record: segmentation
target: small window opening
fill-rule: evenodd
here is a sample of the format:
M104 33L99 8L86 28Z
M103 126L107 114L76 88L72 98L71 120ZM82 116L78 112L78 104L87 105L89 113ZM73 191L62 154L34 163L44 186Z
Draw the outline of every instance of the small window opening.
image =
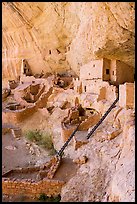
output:
M84 86L84 89L86 93L86 86Z
M27 70L28 69L24 68L24 74L26 74Z
M51 54L51 50L49 50L49 54Z
M90 77L90 72L89 75Z
M93 67L95 67L95 64L93 64Z
M109 74L109 69L106 69L106 74Z
M61 52L57 49L56 49L59 55Z
M113 70L112 75L114 75L114 71Z

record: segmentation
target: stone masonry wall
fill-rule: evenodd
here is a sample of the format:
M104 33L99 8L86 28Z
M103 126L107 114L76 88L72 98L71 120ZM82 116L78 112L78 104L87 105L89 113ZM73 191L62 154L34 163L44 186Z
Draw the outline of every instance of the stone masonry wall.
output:
M15 195L22 194L27 195L31 197L37 197L41 194L44 193L48 196L55 196L60 194L62 186L63 186L64 182L62 181L54 180L44 179L40 181L36 182L37 181L33 181L30 179L22 179L24 180L16 179L2 178L2 191L4 194L11 195Z
M81 123L78 129L79 130L84 131L88 130L91 126L95 125L99 120L100 119L100 115L99 114L95 114L95 115L89 117L84 121Z
M41 108L46 107L49 96L52 94L53 88L52 86L47 92L42 94L39 99L35 102L35 104L37 108Z
M24 109L20 110L13 111L9 110L5 111L2 112L2 119L3 123L9 123L16 124L16 123L21 121L29 117L30 116L36 111L36 107L34 106L30 107L28 107Z
M66 142L72 133L76 128L76 126L73 126L69 128L70 129L63 127L62 126L61 135L61 136L64 142Z
M127 83L120 85L119 90L119 104L121 107L128 108L135 108L135 83Z

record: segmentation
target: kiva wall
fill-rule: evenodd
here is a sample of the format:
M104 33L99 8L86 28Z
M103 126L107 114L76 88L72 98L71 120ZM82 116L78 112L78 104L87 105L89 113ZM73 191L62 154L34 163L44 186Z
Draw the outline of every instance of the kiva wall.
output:
M87 130L98 122L100 118L100 115L99 114L95 114L95 115L90 116L81 123L78 129L80 131L86 131Z
M3 123L8 123L15 124L22 121L23 120L27 118L33 114L36 110L36 106L31 106L33 107L28 107L21 110L17 110L13 111L10 110L6 110L2 112L2 119Z

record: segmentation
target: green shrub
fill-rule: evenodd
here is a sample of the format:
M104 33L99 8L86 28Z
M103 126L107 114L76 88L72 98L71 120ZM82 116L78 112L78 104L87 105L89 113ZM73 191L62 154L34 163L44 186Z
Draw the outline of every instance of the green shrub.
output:
M42 201L46 201L48 198L48 196L43 193L39 195L41 196L38 197L38 200Z
M52 149L53 147L53 145L51 135L50 133L46 132L47 133L43 133L41 136L41 140L39 141L39 145L40 145L47 149Z
M30 130L28 131L27 131L25 135L27 139L33 142L39 142L37 141L41 140L41 136L42 136L39 130L33 130L35 131Z
M61 196L60 195L53 197L54 196L49 197L45 194L43 193L41 194L40 195L38 198L39 201L52 202L60 202L61 198Z
M52 138L50 133L46 132L42 132L39 130L30 130L25 133L26 138L32 142L34 142L38 145L45 149L49 150L50 155L54 155L56 153L56 149L55 151L54 146L52 142Z

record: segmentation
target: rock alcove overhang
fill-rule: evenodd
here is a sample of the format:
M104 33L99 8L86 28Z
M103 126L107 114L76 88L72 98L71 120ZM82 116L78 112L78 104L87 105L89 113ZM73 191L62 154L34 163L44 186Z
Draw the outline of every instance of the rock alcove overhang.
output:
M2 70L3 78L14 79L20 75L21 59L23 58L27 59L30 66L34 74L42 71L55 73L56 72L65 72L70 70L79 75L79 67L93 59L102 57L121 60L129 65L134 66L135 34L135 2L2 2Z

